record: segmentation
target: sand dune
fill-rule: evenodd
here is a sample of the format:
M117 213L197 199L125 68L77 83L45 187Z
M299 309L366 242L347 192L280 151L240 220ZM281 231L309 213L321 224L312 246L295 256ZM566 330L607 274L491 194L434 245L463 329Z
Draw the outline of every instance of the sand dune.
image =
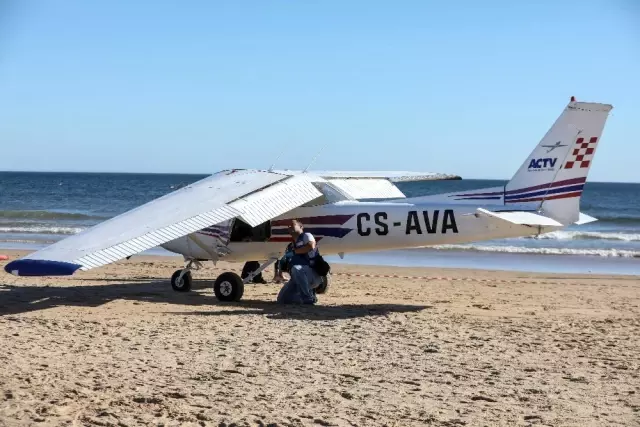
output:
M274 304L279 285L248 285L243 302L223 305L213 297L209 281L222 269L240 270L241 265L220 264L195 273L197 289L185 295L172 292L167 279L179 265L179 258L135 258L69 278L17 278L4 274L0 282L0 364L0 426L51 425L124 425L421 426L515 426L534 425L575 426L640 425L640 279L632 277L560 276L476 271L335 266L333 286L316 307L285 307ZM411 278L363 277L352 274L403 275Z

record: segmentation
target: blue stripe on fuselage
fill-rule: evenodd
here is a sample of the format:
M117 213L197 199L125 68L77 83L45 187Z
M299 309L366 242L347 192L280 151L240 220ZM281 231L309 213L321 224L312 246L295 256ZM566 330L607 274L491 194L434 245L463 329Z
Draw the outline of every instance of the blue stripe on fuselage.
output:
M533 197L570 192L582 191L585 184L580 184L567 187L551 188L539 191L514 195L506 195L505 198L506 201L515 200L525 199Z

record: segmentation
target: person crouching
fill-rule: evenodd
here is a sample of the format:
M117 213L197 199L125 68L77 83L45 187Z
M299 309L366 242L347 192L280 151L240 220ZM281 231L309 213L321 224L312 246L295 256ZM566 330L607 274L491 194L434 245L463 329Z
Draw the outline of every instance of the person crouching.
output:
M310 233L304 231L302 223L298 220L293 219L289 226L289 230L294 240L293 253L289 263L290 269L290 280L286 282L280 291L277 298L277 302L285 304L291 303L314 304L318 301L315 295L315 289L321 284L322 279L314 270L311 265L315 256L318 252L314 236Z

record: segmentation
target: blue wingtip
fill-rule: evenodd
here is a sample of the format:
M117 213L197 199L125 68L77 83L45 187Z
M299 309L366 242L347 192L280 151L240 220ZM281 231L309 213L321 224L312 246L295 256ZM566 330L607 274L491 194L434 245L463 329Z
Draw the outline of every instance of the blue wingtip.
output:
M71 275L80 268L83 267L80 265L66 262L45 260L23 259L19 259L8 263L4 268L6 272L18 276L62 276Z

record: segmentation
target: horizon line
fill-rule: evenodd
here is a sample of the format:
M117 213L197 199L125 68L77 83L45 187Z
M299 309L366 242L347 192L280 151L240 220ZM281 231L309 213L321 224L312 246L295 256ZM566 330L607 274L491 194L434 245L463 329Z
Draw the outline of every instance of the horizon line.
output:
M196 176L209 176L217 172L201 173L169 172L126 172L104 171L38 171L16 170L0 170L0 173L15 173L52 174L101 174L124 175L173 175ZM455 175L461 178L453 181L466 180L487 181L508 181L512 178L465 178L460 175ZM599 181L587 180L587 182L598 183L631 184L640 184L640 182L630 181ZM452 181L451 179L427 179L426 181ZM246 169L257 169L255 168L243 168Z

